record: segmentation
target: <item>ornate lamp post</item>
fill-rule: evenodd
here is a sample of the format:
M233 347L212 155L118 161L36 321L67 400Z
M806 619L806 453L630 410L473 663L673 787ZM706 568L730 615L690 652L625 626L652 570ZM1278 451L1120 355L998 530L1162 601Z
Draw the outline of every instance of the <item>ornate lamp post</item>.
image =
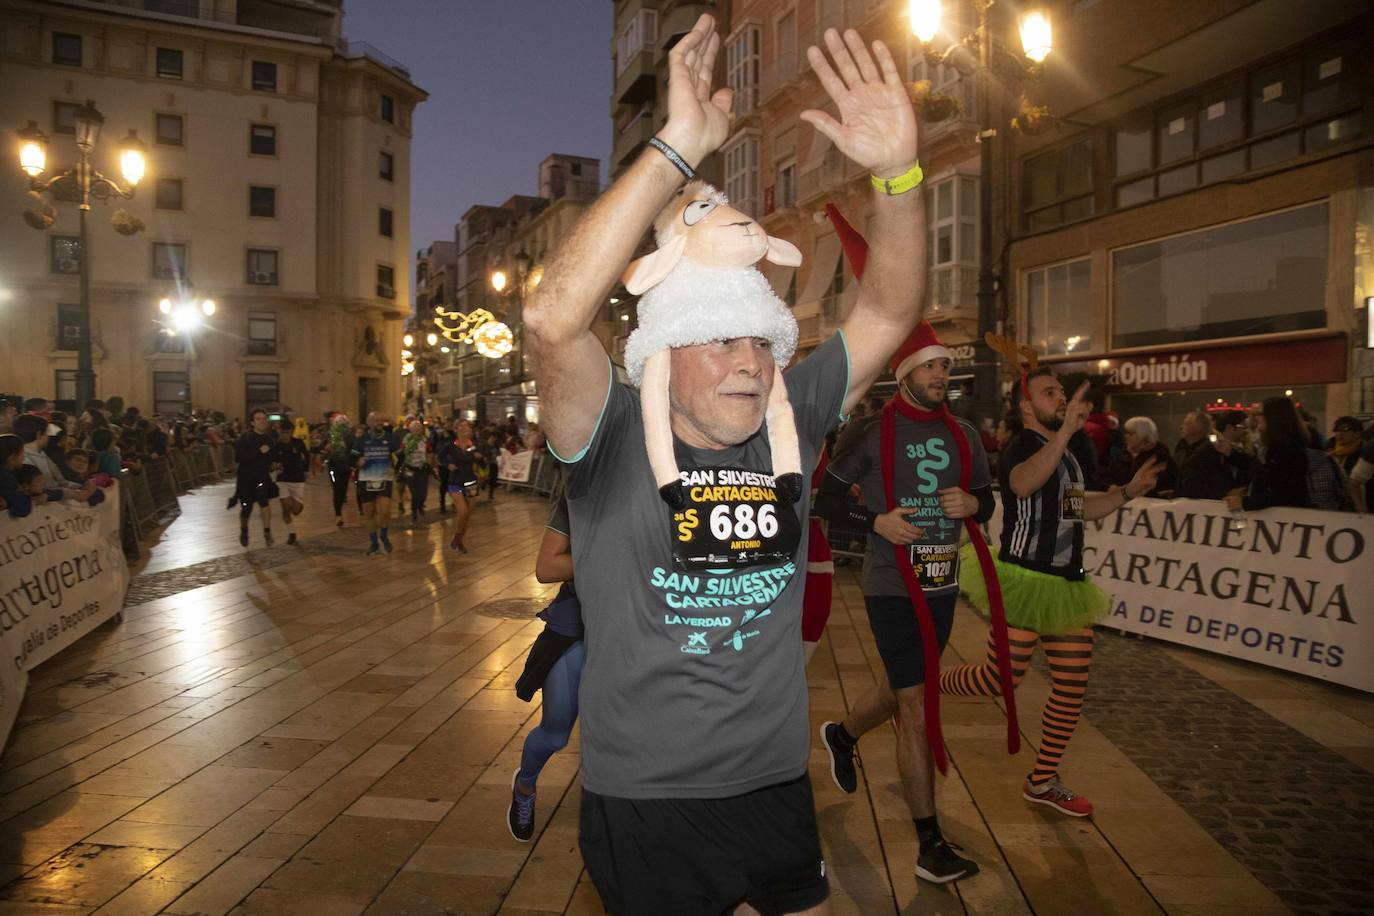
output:
M147 148L133 129L120 144L120 165L123 185L97 171L91 161L105 118L91 100L87 100L75 113L75 136L78 158L76 166L47 175L47 138L34 121L18 131L20 168L29 178L31 194L41 206L25 214L26 222L38 229L48 229L55 218L55 212L43 202L42 195L51 194L55 200L77 200L79 204L80 283L78 361L75 380L78 412L96 394L91 345L90 289L90 253L87 219L91 199L106 200L112 197L132 198L145 173ZM121 234L133 234L143 228L142 222L120 210L112 221Z
M1045 107L1033 105L1020 90L1022 86L1043 76L1043 63L1053 47L1049 16L1038 10L1027 11L1020 19L1021 52L1014 51L993 34L989 19L997 0L973 0L978 12L978 26L973 32L952 42L942 53L931 46L940 29L941 0L910 0L910 17L914 35L922 42L927 64L954 66L963 76L976 75L976 104L979 120L980 163L979 262L977 297L978 336L976 342L975 399L978 418L997 418L999 403L999 371L995 355L984 339L987 332L998 333L996 299L999 279L993 266L991 193L993 140L999 135L989 108L995 81L1020 96L1018 112L1009 125L1027 134L1039 133L1053 125L1053 118ZM952 100L939 96L926 96L923 100L928 120L938 120L953 113Z

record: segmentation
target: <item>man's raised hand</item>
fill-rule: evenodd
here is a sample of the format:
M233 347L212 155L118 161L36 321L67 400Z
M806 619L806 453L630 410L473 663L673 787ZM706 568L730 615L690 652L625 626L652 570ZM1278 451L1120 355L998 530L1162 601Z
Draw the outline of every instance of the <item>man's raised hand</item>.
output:
M668 119L659 136L694 168L722 145L728 134L733 91L727 87L711 92L714 65L721 43L712 15L703 14L690 32L675 45L669 56Z
M1087 417L1091 411L1091 403L1086 399L1091 386L1088 381L1084 381L1079 387L1067 405L1063 427L1067 435L1072 435L1084 428Z
M917 160L917 131L915 114L905 85L889 50L882 41L874 41L871 54L856 30L847 30L842 38L834 28L825 32L825 40L834 67L820 48L813 46L808 49L808 60L836 106L840 117L839 122L823 110L806 110L800 116L830 139L849 158L881 178L895 178L910 170Z

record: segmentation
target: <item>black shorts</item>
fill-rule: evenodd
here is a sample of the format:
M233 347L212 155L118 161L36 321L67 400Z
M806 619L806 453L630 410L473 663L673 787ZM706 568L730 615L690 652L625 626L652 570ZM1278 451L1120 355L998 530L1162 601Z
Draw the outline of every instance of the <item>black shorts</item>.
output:
M864 596L870 625L892 689L908 688L925 683L925 659L920 629L912 603L908 597L886 596ZM942 653L950 637L957 598L957 589L941 595L926 596L935 630L938 653Z
M360 500L364 503L372 502L378 499L392 499L392 481L359 481L357 485L359 490Z
M742 795L718 799L623 799L582 791L579 843L587 871L609 912L622 916L717 916L746 901L765 916L803 911L828 899L828 889L809 776L802 777Z

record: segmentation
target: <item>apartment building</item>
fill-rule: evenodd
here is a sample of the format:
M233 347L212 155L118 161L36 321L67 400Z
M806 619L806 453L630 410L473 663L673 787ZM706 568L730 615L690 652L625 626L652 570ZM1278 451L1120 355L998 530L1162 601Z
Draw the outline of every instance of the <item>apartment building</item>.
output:
M5 389L67 400L74 399L80 259L89 256L93 352L98 394L166 414L201 408L243 417L254 405L288 406L301 415L400 407L399 343L410 300L408 241L411 125L415 107L426 98L403 66L370 46L340 38L341 3L279 0L6 0L0 4L0 124L15 130L32 121L49 136L49 169L75 166L74 111L89 98L107 118L93 161L96 169L118 176L117 143L131 128L148 144L147 173L133 200L96 202L90 215L89 254L79 249L76 205L58 199L55 223L39 232L17 219L0 221L0 286L7 290L0 354ZM194 304L211 298L218 308L197 327L174 333L157 305L163 299ZM18 209L26 207L27 181L15 165L0 171L0 193ZM144 228L130 236L111 230L110 217L120 209Z
M1290 392L1327 432L1337 415L1374 413L1374 356L1368 335L1374 268L1368 238L1374 215L1374 75L1366 50L1374 44L1374 17L1368 5L1329 0L1192 3L1102 2L1060 3L1045 99L1060 121L1059 131L1015 140L1005 157L1005 316L1021 340L1038 348L1056 367L1096 377L1120 416L1151 415L1170 441L1185 411L1203 406L1219 411Z
M538 392L524 359L522 311L526 297L538 286L545 268L575 222L600 192L600 159L557 153L544 158L538 169L538 196L514 195L500 206L476 205L468 210L455 228L457 259L455 308L465 315L483 307L511 329L514 347L510 353L500 358L483 357L472 344L455 343L435 361L435 400L443 412L484 420L516 415L523 422L538 422ZM606 339L606 321L598 321L599 333Z
M736 91L733 130L722 151L724 190L734 205L760 220L769 234L791 241L803 252L803 264L796 269L760 264L778 293L793 309L802 335L798 353L803 356L836 330L857 300L858 285L823 209L832 202L856 229L867 235L873 198L867 172L846 159L830 141L798 118L807 108L836 112L805 58L808 46L822 45L826 29L856 28L868 42L883 39L908 81L928 81L932 89L958 101L949 117L919 124L920 158L925 176L928 229L926 314L956 355L956 377L971 376L975 333L979 174L973 82L952 67L928 66L921 44L912 37L905 3L898 0L736 0L724 35L728 84ZM946 31L951 34L974 20L971 3L945 3Z

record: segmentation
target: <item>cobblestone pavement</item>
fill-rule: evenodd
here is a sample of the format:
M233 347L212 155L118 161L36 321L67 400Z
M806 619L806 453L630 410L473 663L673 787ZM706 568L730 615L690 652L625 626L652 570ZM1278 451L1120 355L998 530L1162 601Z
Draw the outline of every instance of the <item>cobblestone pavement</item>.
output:
M541 623L531 617L554 592L531 575L547 504L509 493L475 510L466 556L447 550L449 519L435 515L411 531L393 521L391 556L364 558L366 538L350 508L336 529L326 487L311 481L298 546L262 547L256 521L245 552L222 485L182 497L182 517L158 535L133 582L123 623L108 624L32 673L18 724L0 762L0 916L11 913L330 914L601 914L578 852L577 732L541 775L535 842L518 845L505 825L511 775L540 707L516 699L512 689ZM989 700L949 698L942 704L952 767L935 789L942 826L983 868L977 878L939 887L916 882L916 836L901 796L890 727L863 736L860 791L847 796L832 784L825 752L813 746L809 767L835 914L1144 914L1253 916L1359 910L1371 897L1368 839L1374 763L1374 699L1224 658L1104 634L1086 714L1065 764L1065 781L1094 799L1092 820L1065 819L1020 799L1019 784L1034 757L1036 716L1022 712L1022 751L1008 757L1001 711ZM853 566L838 570L829 628L807 671L812 727L842 716L882 675ZM943 665L982 660L986 628L963 608ZM1048 679L1032 669L1017 690L1022 710L1039 709Z
M1300 913L1371 912L1374 903L1374 775L1169 656L1158 643L1100 630L1096 639L1091 684L1085 706L1086 716L1164 791L1293 910Z

